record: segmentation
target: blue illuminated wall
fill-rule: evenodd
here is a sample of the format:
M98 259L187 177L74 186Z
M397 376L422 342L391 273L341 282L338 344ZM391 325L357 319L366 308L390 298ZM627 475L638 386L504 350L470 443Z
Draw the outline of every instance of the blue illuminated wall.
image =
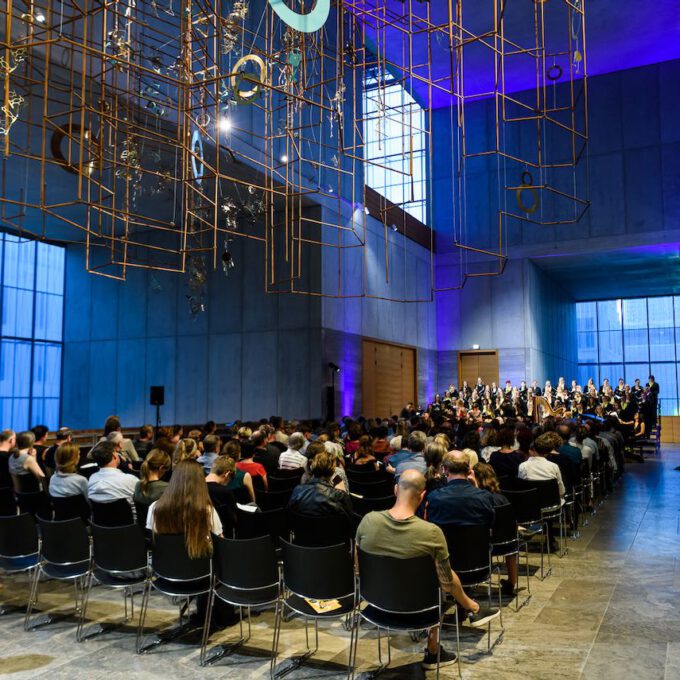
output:
M59 423L61 380L65 250L61 247L19 238L13 235L0 233L1 328L0 335L0 428L10 428L19 431L41 423L55 430Z
M440 389L457 375L457 349L470 349L473 344L499 351L500 379L555 379L560 375L576 377L577 363L575 302L558 281L533 263L566 255L586 259L600 252L607 267L606 252L611 249L654 245L659 250L669 243L669 252L675 252L680 232L680 128L676 114L680 108L680 60L595 77L589 80L590 134L589 163L591 209L578 224L559 226L540 226L509 219L507 231L509 262L503 277L469 281L462 291L437 295L438 384ZM479 163L470 179L470 235L474 245L490 243L498 200L493 167ZM449 225L451 220L451 177L450 111L440 109L434 113L435 153L434 226ZM473 104L467 134L474 140L488 140L495 131L492 100ZM435 271L438 286L455 285L458 281L458 258L446 241L439 237ZM591 298L602 297L596 281L600 269L590 278L586 265L579 288ZM522 137L511 138L511 150L522 148ZM626 276L625 271L611 270L610 277ZM646 282L643 278L637 283L642 290Z

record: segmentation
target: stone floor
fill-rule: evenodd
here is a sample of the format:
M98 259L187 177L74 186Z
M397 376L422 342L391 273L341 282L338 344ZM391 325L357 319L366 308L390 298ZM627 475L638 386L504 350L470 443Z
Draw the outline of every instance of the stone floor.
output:
M463 678L503 680L526 678L601 680L635 678L665 680L680 678L680 472L673 469L680 464L680 449L665 447L660 460L648 459L645 464L630 464L624 478L582 532L579 540L569 541L569 555L553 561L553 574L544 581L531 577L532 601L517 614L504 606L504 641L486 656L486 638L478 631L463 628ZM0 675L18 679L39 678L99 679L133 678L169 680L197 675L203 678L261 678L267 674L273 615L266 611L254 620L253 636L246 649L202 670L198 665L198 649L188 640L162 646L142 656L134 655L134 631L122 627L78 645L72 619L66 618L29 633L23 632L21 614L0 616ZM319 678L343 678L349 636L338 623L320 630L320 651L314 661L288 677ZM383 678L421 678L425 675L418 664L424 643L414 643L407 637L395 636L392 641L392 668ZM88 618L114 620L122 616L122 601L108 592L93 592ZM304 626L294 619L283 626L280 651L283 658L303 652ZM47 582L42 586L41 607L68 610L72 590ZM363 631L359 644L357 675L377 665L376 640L373 631ZM160 596L150 601L149 626L169 625L175 612ZM25 601L25 580L3 578L0 601ZM236 627L213 636L212 643L235 638ZM446 647L454 648L451 628L443 634ZM442 672L442 677L458 677L454 666ZM532 563L538 564L538 555L532 555Z

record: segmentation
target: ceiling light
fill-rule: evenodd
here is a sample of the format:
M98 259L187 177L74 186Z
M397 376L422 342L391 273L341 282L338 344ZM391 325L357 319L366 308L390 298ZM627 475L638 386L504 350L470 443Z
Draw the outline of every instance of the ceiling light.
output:
M35 21L39 23L43 23L47 20L45 16L42 12L38 12L35 16Z
M370 213L368 206L365 206L364 209L365 214L367 215L371 214Z
M230 131L232 126L231 122L229 118L224 117L222 118L221 118L219 122L219 126L220 130L224 132L228 132Z
M281 163L288 163L289 159L287 155L283 154L280 159Z

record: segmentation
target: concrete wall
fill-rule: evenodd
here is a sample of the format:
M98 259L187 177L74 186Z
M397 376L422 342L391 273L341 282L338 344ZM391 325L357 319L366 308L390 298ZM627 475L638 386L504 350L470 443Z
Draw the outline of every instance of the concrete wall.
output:
M251 243L233 242L236 267L227 279L221 270L211 273L207 286L206 311L195 320L190 317L185 276L132 269L125 283L85 273L82 249L74 245L68 247L62 411L62 422L74 428L101 427L107 415L118 413L125 423L155 422L155 408L148 405L149 385L166 385L166 403L162 410L163 422L201 423L210 418L220 421L266 417L275 413L288 417L319 417L322 409L321 378L321 306L318 299L299 296L264 295L264 265L261 249Z

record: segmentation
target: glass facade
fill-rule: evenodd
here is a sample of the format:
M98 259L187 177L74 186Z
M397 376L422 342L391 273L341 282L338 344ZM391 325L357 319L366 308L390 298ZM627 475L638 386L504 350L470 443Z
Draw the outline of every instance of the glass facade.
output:
M59 428L63 327L63 311L65 250L61 247L0 233L0 429L11 428L17 431L24 430L36 424L43 424L52 429Z
M369 71L364 79L363 104L363 118L365 183L393 203L425 224L427 223L427 161L426 120L424 110L403 87L401 83L395 82L379 88L375 74Z
M680 415L680 396L678 391L680 364L680 296L659 297L624 299L577 303L576 307L578 336L577 341L579 366L578 381L583 386L591 376L598 386L607 377L614 388L621 377L632 386L636 377L645 386L649 375L653 374L660 387L660 402L662 415Z

